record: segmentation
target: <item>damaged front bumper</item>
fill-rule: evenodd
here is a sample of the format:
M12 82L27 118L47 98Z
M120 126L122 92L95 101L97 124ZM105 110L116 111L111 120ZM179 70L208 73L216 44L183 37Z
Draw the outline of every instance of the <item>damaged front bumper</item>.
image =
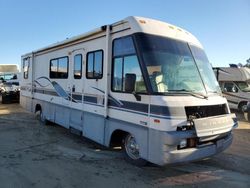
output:
M216 116L205 118L201 118L194 120L194 128L190 130L186 130L166 132L161 132L164 134L160 137L162 145L161 150L162 148L163 157L156 163L162 165L166 164L179 163L193 161L202 159L216 154L223 151L231 145L233 139L232 130L238 126L238 123L235 114L227 114L225 115ZM182 145L183 141L185 141L186 145Z

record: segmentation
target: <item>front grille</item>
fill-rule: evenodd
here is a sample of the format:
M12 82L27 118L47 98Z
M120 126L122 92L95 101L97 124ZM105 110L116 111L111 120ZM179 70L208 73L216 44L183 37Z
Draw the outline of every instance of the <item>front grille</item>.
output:
M191 106L185 107L185 111L186 113L187 119L202 118L208 117L221 115L226 114L228 114L226 104L222 104L220 105L201 106Z

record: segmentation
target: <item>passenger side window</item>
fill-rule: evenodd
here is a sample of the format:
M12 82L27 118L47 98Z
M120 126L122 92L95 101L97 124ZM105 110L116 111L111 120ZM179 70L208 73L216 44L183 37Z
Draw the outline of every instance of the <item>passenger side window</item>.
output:
M125 92L125 78L126 74L135 74L136 76L135 91L139 93L145 93L146 89L144 81L140 67L136 53L133 43L132 37L123 37L125 38L115 39L113 43L113 61L112 82L112 90L114 91L121 92Z
M78 54L74 56L74 79L81 79L82 77L82 55L80 54Z
M86 77L89 79L101 79L103 76L103 50L100 50L96 51L87 53L87 64Z
M68 57L60 57L62 58L58 58L50 60L50 78L64 79L68 78Z

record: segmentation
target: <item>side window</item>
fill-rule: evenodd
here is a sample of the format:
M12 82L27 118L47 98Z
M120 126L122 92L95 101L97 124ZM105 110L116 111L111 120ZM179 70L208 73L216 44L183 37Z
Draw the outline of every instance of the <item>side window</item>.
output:
M23 59L23 77L24 79L28 79L29 70L30 62L30 58L27 58Z
M86 77L89 79L101 79L103 76L103 50L97 50L99 51L88 52L87 55L87 62Z
M82 77L82 55L80 54L78 54L74 56L74 79L81 79Z
M224 91L227 92L234 92L234 93L238 92L238 89L234 83L230 82L226 82L224 85Z
M64 79L68 78L68 57L60 57L62 58L58 58L50 60L50 78Z
M125 38L115 39L113 43L113 61L112 82L112 90L114 91L121 92L125 92L125 78L126 74L135 74L136 76L135 91L139 93L145 93L146 89L144 81L136 53L133 43L133 41L131 37L123 37Z

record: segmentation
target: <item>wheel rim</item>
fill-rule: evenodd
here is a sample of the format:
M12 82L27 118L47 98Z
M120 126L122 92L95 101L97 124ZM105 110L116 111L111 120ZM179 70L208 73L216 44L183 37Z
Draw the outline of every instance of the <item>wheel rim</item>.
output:
M242 105L241 110L243 113L247 110L247 105Z
M125 140L125 148L126 152L130 158L134 159L135 160L139 159L140 158L139 153L139 145L137 143L135 138L133 137L135 136L129 135L128 135Z

